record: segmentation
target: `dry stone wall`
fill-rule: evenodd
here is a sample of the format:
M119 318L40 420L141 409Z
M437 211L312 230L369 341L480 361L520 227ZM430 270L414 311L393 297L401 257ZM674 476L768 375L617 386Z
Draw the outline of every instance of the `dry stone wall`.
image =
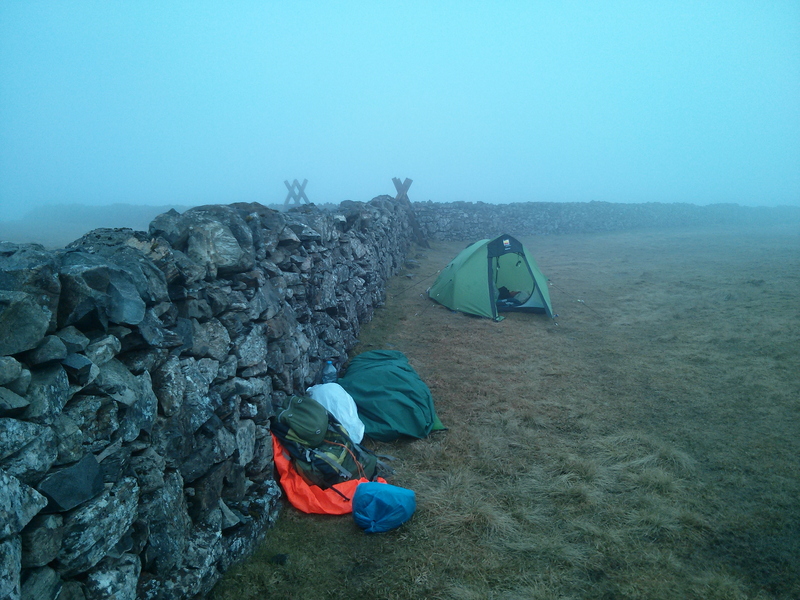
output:
M703 206L677 203L670 204L656 203L627 204L603 202L573 203L552 203L542 202L494 204L462 202L448 203L429 202L413 202L413 207L422 236L435 240L470 240L495 237L505 233L518 236L565 233L585 233L644 228L719 224L724 225L772 222L800 222L800 207L759 208L725 204Z
M129 230L94 230L61 250L47 251L41 246L0 243L0 599L202 598L232 563L250 554L276 515L280 491L272 476L271 444L268 423L274 402L313 383L325 359L341 362L356 343L360 326L384 300L385 281L401 267L413 236L409 206L381 196L368 203L345 202L333 213L307 206L284 214L256 204L198 207L181 214L172 211L155 218L148 233Z

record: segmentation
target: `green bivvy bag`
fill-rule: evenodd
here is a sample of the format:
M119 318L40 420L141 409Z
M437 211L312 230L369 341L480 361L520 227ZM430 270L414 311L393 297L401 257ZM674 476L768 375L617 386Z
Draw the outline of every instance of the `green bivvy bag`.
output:
M362 353L352 359L344 376L337 381L353 398L356 404L359 417L365 426L365 434L376 441L391 441L403 436L421 439L429 435L432 431L446 429L437 417L431 392L410 364L402 352L387 350L375 350Z

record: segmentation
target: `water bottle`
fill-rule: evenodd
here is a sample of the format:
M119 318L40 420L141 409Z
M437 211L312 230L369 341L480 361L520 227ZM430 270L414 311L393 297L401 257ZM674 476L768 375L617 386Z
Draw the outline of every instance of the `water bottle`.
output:
M328 360L325 365L322 372L322 383L333 383L337 382L338 376L338 372L336 368L333 364L331 360Z

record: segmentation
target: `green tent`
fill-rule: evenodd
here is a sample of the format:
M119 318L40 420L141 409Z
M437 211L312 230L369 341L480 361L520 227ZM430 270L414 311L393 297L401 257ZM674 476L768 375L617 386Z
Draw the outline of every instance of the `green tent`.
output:
M453 310L500 320L499 312L508 311L538 312L553 316L546 279L539 269L533 257L518 240L509 235L503 235L495 239L486 239L473 243L462 251L442 270L434 284L428 291L429 297L439 303Z

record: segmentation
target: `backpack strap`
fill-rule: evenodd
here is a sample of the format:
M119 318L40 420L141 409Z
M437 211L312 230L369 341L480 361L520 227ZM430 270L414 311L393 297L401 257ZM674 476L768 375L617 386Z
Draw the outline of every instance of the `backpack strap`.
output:
M310 448L309 451L332 468L342 476L347 479L351 479L353 478L352 474L341 465L324 453L314 448Z

